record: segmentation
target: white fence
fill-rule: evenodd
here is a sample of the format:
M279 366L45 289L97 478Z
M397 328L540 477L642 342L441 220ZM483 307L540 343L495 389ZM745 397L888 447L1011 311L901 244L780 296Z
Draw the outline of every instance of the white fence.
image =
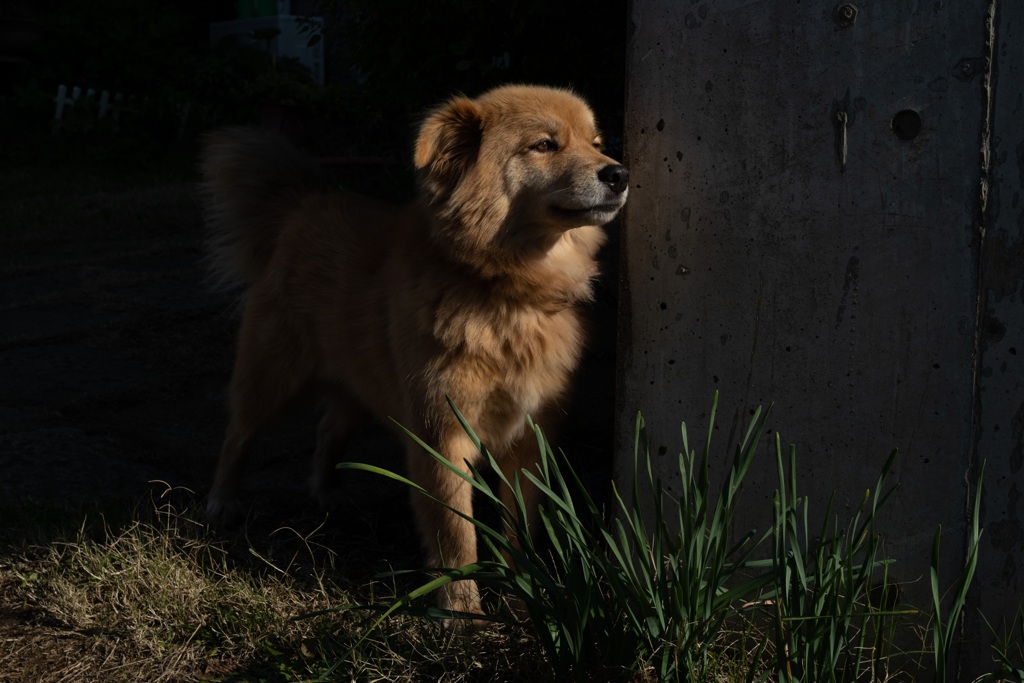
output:
M73 107L85 105L87 119L84 128L89 129L109 115L113 123L113 129L118 130L122 111L134 111L128 107L134 97L125 98L122 93L111 94L107 89L99 92L91 88L85 89L75 86L69 87L61 83L57 89L53 122L53 132L57 134ZM191 104L187 102L176 106L176 114L178 121L178 135L183 137L190 110Z
M83 95L86 101L93 102L96 97L96 91L92 89L83 90L76 86L69 88L62 84L58 86L55 100L54 127L55 132L59 129L64 120L67 108L72 107L82 99ZM122 93L115 93L112 97L109 91L104 90L99 94L98 107L96 115L98 121L110 114L116 125L119 121L121 109L124 101Z

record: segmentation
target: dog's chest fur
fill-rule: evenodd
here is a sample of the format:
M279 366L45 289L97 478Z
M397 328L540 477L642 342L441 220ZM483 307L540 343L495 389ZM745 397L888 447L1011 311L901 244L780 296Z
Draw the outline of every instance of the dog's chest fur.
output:
M464 298L454 298L439 305L433 331L443 350L436 367L439 372L437 389L449 396L471 421L475 419L481 431L497 443L516 438L523 428L526 416L538 417L541 410L564 393L582 350L582 331L578 312L570 305L552 311L536 305L509 302L495 307L493 302L480 301L478 305L467 306Z

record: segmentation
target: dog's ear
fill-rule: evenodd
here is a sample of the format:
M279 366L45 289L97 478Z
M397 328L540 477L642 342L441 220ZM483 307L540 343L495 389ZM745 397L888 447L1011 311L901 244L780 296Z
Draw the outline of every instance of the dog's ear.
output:
M421 184L433 200L443 199L454 189L467 169L475 162L480 146L483 128L483 112L478 104L466 97L456 97L429 114L421 125L415 146L414 161Z

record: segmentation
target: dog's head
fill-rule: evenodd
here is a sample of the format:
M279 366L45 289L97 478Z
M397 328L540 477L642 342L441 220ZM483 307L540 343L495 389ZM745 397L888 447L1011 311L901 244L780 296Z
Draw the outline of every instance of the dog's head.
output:
M584 226L600 226L612 220L624 204L628 193L628 169L604 154L602 141L593 113L584 101L567 90L533 86L502 86L474 99L456 97L430 113L422 124L416 144L414 159L422 192L433 208L446 217L462 217L461 223L481 226L477 239L485 241L508 230L550 234Z

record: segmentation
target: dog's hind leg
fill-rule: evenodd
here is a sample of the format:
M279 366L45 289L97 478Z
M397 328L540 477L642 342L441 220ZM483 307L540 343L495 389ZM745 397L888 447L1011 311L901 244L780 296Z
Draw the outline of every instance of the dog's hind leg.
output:
M318 426L317 443L309 482L312 498L324 509L331 509L335 503L334 484L337 464L340 460L353 432L372 418L371 414L355 399L346 394L332 393L325 402L324 413Z
M230 422L222 448L214 482L207 500L207 518L214 523L230 522L239 510L238 495L240 478L245 459L257 431L276 420L308 384L313 367L288 327L275 317L253 309L254 298L250 294L250 303L242 322L238 353L230 387Z
M253 435L244 431L233 421L229 427L222 446L214 481L207 499L206 510L207 521L219 525L230 523L240 516L241 508L238 497L239 478L244 458L251 444Z

